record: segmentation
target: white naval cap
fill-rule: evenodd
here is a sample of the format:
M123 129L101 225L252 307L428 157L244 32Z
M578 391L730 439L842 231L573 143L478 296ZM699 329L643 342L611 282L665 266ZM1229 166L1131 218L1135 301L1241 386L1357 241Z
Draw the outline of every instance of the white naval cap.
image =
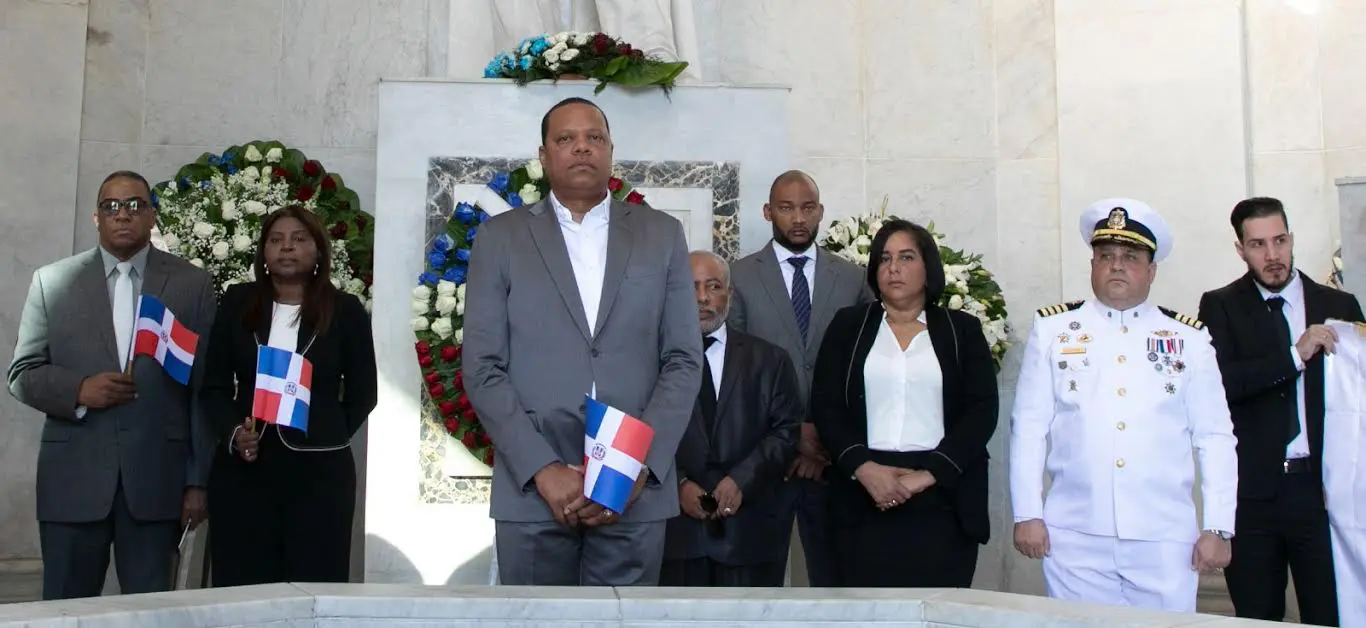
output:
M1172 237L1168 225L1152 207L1140 201L1127 198L1111 198L1094 202L1081 213L1079 228L1083 239L1089 246L1099 242L1119 242L1138 245L1152 251L1154 263L1163 260L1172 250Z

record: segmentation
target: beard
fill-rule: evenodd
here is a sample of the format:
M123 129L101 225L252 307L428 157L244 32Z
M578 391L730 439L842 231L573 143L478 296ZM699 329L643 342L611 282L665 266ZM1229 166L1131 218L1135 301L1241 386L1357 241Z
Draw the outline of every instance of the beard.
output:
M818 226L809 228L809 238L807 242L803 244L798 244L789 239L775 223L772 228L772 236L774 241L784 248L794 253L801 253L806 251L816 242L818 235Z
M1285 265L1285 275L1283 279L1278 279L1264 272L1253 268L1249 265L1249 271L1253 274L1256 281L1269 290L1273 292L1278 292L1283 289L1292 281L1296 274L1293 254Z

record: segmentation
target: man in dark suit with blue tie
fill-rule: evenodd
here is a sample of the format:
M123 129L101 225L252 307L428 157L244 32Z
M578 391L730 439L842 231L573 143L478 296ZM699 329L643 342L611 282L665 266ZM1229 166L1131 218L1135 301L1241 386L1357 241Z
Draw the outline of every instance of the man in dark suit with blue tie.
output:
M788 536L775 533L773 522L783 516L787 503L777 491L795 455L803 413L794 367L783 348L745 333L727 329L726 319L731 299L730 272L724 260L709 251L695 251L690 257L703 343L703 379L691 421L677 451L681 515L668 521L664 561L660 583L667 586L783 586Z

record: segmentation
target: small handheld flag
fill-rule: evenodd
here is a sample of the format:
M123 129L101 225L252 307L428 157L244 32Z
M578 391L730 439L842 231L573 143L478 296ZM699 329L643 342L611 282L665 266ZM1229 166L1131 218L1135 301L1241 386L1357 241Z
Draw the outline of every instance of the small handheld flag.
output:
M653 427L589 396L586 400L585 473L584 496L605 508L619 514L624 511L642 469L654 435Z
M311 362L298 353L261 345L258 349L258 362L255 378L255 391L251 417L281 426L290 427L307 432L309 408L311 397L311 381L312 369Z
M160 363L171 378L183 385L188 385L190 378L199 336L177 321L172 311L154 296L143 294L138 303L133 355L148 355Z

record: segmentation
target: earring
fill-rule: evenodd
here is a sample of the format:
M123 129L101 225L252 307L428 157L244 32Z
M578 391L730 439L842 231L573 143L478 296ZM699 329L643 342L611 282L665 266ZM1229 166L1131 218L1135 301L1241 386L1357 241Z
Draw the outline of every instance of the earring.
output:
M317 277L320 264L315 264L315 268L313 270L313 275Z
M269 265L265 265L264 267L263 265L265 275L268 276L270 275Z

